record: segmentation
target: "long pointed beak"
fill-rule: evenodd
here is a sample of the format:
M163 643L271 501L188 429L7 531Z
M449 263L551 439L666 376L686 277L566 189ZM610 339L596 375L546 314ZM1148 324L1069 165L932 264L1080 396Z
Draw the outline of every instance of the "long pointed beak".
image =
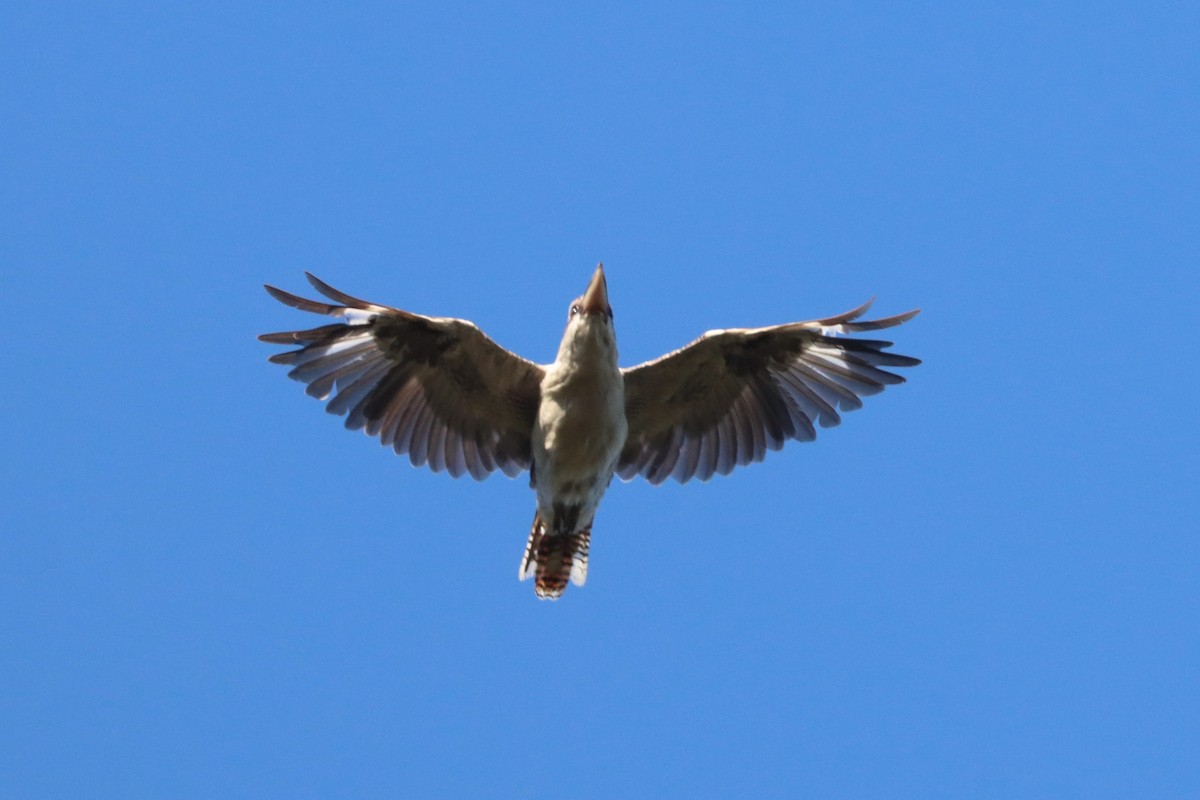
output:
M590 283L581 301L581 310L585 313L592 313L607 312L609 307L604 270L601 262L595 270Z

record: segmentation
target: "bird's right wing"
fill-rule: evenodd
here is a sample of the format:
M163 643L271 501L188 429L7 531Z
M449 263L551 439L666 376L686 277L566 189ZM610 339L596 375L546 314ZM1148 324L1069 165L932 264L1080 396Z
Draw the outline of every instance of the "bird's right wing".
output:
M628 435L616 471L625 480L640 475L657 484L671 476L681 482L730 472L734 467L762 460L767 450L779 450L788 439L806 441L816 438L815 423L825 428L839 423L839 412L861 407L861 398L905 380L881 367L907 367L921 363L915 358L885 352L892 342L852 338L836 335L894 327L914 317L917 310L883 319L854 322L869 308L869 303L835 317L763 328L711 331L681 350L624 371Z
M333 395L326 408L331 414L348 415L345 426L373 435L418 466L427 464L435 471L448 470L453 477L468 473L477 480L498 469L512 477L531 465L531 438L545 369L502 348L471 323L460 319L428 317L350 297L306 273L314 288L337 304L305 299L270 286L265 287L274 298L296 309L341 318L346 321L310 329L260 335L260 341L300 347L271 357L270 362L292 366L288 376L307 384L307 393L323 401Z

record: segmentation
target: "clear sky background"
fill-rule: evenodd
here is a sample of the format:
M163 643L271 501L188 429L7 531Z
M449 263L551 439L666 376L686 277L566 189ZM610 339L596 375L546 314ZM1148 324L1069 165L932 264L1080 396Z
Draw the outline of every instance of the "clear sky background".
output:
M8 324L0 402L0 795L7 798L476 797L1194 797L1200 795L1200 566L1195 356L1200 240L1200 14L1193 3L972 4L610 3L233 4L15 2L0 11L0 285ZM837 313L878 294L877 312L925 311L889 338L926 362L837 428L706 485L613 484L596 521L589 585L550 605L515 578L534 504L525 480L457 481L414 468L324 412L253 337L317 321L270 301L261 283L304 291L303 269L368 300L473 320L502 344L538 361L552 360L570 302L605 261L624 365L652 358L714 327L763 325Z

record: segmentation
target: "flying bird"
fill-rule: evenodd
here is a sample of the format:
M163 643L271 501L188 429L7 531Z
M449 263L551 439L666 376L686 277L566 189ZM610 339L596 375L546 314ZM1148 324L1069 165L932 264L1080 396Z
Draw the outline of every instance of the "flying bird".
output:
M268 294L288 306L341 320L311 329L265 334L259 340L298 348L270 356L270 362L291 366L289 377L307 384L307 394L328 402L328 412L347 416L345 427L364 431L420 466L480 480L497 470L513 478L528 469L537 507L518 577L532 578L538 598L558 599L570 583L585 584L593 519L614 473L626 481L641 476L652 482L703 480L764 458L789 440L812 441L818 427L838 425L840 413L861 407L861 398L905 379L883 368L915 366L920 360L886 351L892 342L841 335L896 327L914 317L919 310L875 320L860 320L873 301L835 317L766 327L709 331L685 347L632 368L620 368L603 264L597 266L584 294L571 303L565 332L553 363L541 366L501 347L468 320L421 315L348 296L307 273L310 284L331 302L309 300L268 285Z

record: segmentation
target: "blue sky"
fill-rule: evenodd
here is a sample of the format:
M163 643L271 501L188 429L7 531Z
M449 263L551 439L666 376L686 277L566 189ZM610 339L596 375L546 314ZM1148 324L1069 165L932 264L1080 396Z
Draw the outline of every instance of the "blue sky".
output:
M1200 572L1194 370L1179 349L1195 334L1200 236L1200 14L1189 4L409 4L83 4L9 3L0 14L0 283L9 324L0 462L0 795L7 797L1014 797L1193 797L1200 789ZM567 310L600 259L607 269L624 365L652 358L713 327L762 325L837 313L877 294L880 314L925 309L892 338L925 363L838 427L707 485L614 484L597 518L588 587L546 604L515 578L534 503L524 480L473 482L417 470L323 412L253 338L311 320L271 301L261 283L302 290L304 269L355 295L420 312L471 318L502 344L540 362L552 359Z

